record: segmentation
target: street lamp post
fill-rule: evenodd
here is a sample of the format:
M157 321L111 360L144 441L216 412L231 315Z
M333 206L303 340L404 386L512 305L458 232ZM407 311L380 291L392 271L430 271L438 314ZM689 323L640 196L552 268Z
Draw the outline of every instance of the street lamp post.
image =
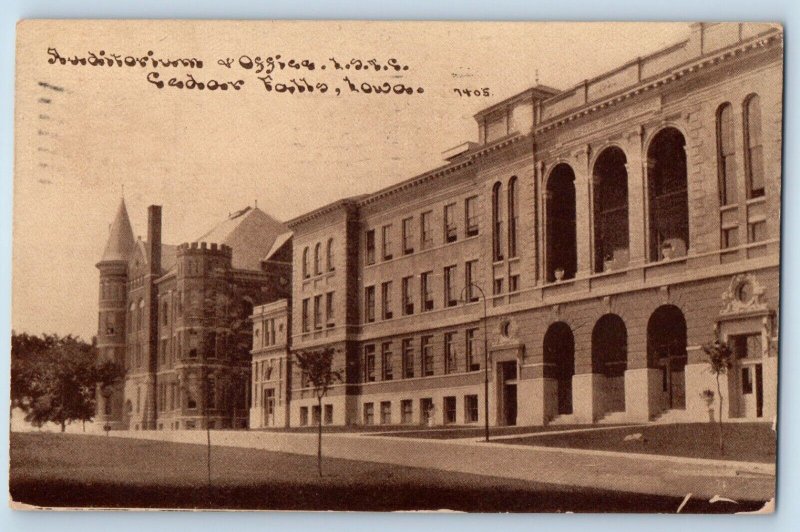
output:
M483 302L483 306L484 320L483 318L484 338L484 423L485 441L489 443L489 375L488 352L488 325L487 302L484 290L477 284L471 282L465 285L461 292L459 299L465 303L471 302L471 292L472 288L476 288L480 292ZM466 298L463 297L468 288L470 289L470 297Z

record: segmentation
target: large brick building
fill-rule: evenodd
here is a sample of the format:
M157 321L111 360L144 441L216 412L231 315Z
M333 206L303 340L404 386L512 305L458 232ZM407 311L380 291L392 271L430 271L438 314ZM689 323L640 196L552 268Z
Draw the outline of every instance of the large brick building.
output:
M149 206L147 238L135 240L123 199L112 224L104 253L97 267L100 271L100 296L97 344L100 356L118 362L125 370L125 377L119 385L99 391L97 421L112 428L133 430L199 428L207 426L221 428L241 428L247 426L249 416L251 327L249 319L254 306L289 296L291 240L283 237L287 228L259 209L248 207L236 212L194 241L175 246L161 243L161 206Z
M266 419L258 409L269 408L265 388L281 390L290 425L309 424L321 415L327 424L483 423L484 338L489 348L489 422L494 425L709 418L703 390L717 391L700 346L717 338L732 345L737 356L734 368L722 379L726 418L772 418L777 408L777 356L779 280L783 42L782 30L763 24L694 24L688 39L563 91L537 85L477 113L478 142L468 142L448 152L443 166L379 191L333 203L287 222L293 233L292 301L258 311L282 319L289 332L274 349L284 354L329 346L336 348L335 366L345 378L329 392L319 413L313 395L296 367L270 374L271 385L261 388L252 405L255 418Z

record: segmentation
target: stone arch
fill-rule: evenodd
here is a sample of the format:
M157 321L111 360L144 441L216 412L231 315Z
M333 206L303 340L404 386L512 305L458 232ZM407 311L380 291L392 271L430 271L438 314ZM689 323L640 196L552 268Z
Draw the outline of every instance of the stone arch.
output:
M576 194L575 187L575 174L571 166L565 163L560 163L551 170L546 183L545 196L545 218L546 260L546 281L551 282L558 280L574 278L577 270ZM557 274L557 269L562 271Z
M572 395L572 378L575 372L575 342L572 330L568 324L562 321L551 323L543 337L543 361L545 365L545 377L556 379L557 397L557 414L562 415L573 414Z
M685 408L685 367L687 363L687 324L683 313L676 305L666 304L658 307L650 316L647 326L647 364L649 368L659 368L662 372L662 389L664 404L669 408Z
M592 331L591 357L592 361L592 373L603 375L606 379L603 384L604 406L604 412L625 411L625 400L624 375L627 368L627 328L622 318L618 314L608 313L599 318Z

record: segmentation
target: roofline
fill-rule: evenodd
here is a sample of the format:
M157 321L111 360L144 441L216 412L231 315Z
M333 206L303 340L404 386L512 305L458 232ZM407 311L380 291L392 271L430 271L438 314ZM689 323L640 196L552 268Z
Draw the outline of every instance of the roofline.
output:
M357 206L357 202L366 195L358 195L344 198L328 204L284 222L289 229L292 229L296 226L324 215L337 209L338 208L345 208Z

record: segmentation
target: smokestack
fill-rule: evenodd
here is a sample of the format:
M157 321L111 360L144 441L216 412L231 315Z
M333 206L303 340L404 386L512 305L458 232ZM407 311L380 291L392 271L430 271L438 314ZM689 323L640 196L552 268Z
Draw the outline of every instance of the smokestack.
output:
M148 235L147 242L150 259L150 273L160 276L161 270L161 221L162 207L157 205L152 205L148 207Z

